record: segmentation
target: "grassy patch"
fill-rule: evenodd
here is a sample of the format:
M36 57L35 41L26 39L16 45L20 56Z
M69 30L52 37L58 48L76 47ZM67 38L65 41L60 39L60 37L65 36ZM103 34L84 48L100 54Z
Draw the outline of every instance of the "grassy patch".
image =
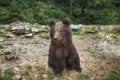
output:
M86 34L89 38L96 39L100 39L103 38L98 35L93 34L89 33L87 34Z
M25 71L20 75L27 76L29 75L29 72L28 71Z
M5 37L7 33L5 32L1 32L0 30L0 37Z
M69 75L69 73L65 73L65 75L63 72L63 76L59 77L55 77L54 73L51 71L46 70L43 68L42 70L40 67L39 72L39 74L37 78L37 80L90 80L90 77L88 75L82 74L81 74L77 76L78 75L74 76L74 77Z
M54 74L53 73L49 71L44 69L40 69L39 72L38 80L53 80L54 78Z
M118 32L114 30L110 30L105 32L107 33L105 34L111 35L109 34L114 35L115 35L119 36L120 34L120 32Z
M82 33L82 29L78 29L76 30L72 30L72 34L75 35L81 35Z
M46 32L41 32L39 33L40 37L48 39L49 38L49 34Z
M0 76L0 80L11 80L11 78L16 74L14 72L10 70L6 70L4 73L4 76Z
M38 23L34 23L33 26L36 27L40 27L40 24Z
M90 80L90 77L89 76L84 74L80 74L77 78L77 80Z
M120 80L120 74L112 74L108 76L103 80Z
M105 32L106 34L107 35L108 35L114 39L119 41L120 32L118 32L114 30L110 30Z
M32 31L30 30L25 30L26 35L27 34L32 33Z
M95 31L95 26L91 26L89 31Z

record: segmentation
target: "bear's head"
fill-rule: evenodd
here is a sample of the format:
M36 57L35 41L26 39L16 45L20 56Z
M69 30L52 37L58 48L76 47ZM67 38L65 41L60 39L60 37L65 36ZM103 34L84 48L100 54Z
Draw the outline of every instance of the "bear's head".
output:
M57 42L64 42L70 40L71 36L71 32L70 23L69 19L65 19L61 22L56 22L53 20L51 20L49 21L50 33L51 40Z

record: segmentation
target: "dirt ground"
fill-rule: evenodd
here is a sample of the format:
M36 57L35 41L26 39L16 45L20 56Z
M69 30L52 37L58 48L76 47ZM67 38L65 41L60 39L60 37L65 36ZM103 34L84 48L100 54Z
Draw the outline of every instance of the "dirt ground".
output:
M1 72L5 70L6 69L13 69L17 72L16 73L24 71L29 71L29 78L25 76L23 80L39 80L37 79L39 72L37 68L39 67L44 68L47 70L51 72L51 71L50 67L49 69L47 64L48 56L48 52L50 40L48 39L44 39L37 36L33 37L35 38L29 39L24 39L18 38L10 39L6 39L6 41L2 42L1 45L5 45L2 47L6 47L7 46L9 48L13 46L13 48L16 47L18 52L22 54L19 54L19 60L6 61L6 60L1 61L1 65L0 66ZM85 74L89 76L90 76L90 80L92 80L96 79L101 80L111 73L116 73L120 72L120 58L115 58L97 59L96 57L92 56L92 54L88 51L87 47L91 39L87 38L84 36L78 36L74 35L73 38L73 42L79 54L80 58L81 66L83 70L82 73L78 73L74 71L69 72L71 73L65 71L63 76L68 76L71 78L69 79L64 79L67 80L74 80L74 77L78 76L80 74ZM1 53L3 49L1 47ZM8 44L12 44L13 45L8 45ZM47 75L42 75L45 76ZM43 79L46 80L48 79ZM54 79L56 80L56 78Z
M96 57L92 56L92 55L87 49L87 47L90 41L91 40L85 37L73 36L73 41L79 53L80 58L81 60L81 64L83 71L82 73L86 74L90 76L91 76L91 80L95 79L96 78L101 80L106 76L112 72L116 72L120 71L120 58L109 58L109 57L105 59L101 60L102 59L97 59Z

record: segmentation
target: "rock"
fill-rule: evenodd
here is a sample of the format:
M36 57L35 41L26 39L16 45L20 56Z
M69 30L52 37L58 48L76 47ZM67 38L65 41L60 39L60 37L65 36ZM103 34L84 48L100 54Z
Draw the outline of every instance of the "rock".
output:
M0 38L0 42L3 42L4 40L4 38Z
M76 30L80 27L78 25L74 25L72 24L70 25L71 29Z
M17 75L13 76L12 80L22 80L22 76L20 75Z
M9 33L11 34L7 34L6 37L7 38L14 38L15 36L16 35Z
M114 30L118 32L120 32L120 27L115 27L115 29Z
M19 58L18 57L16 53L16 50L14 48L10 47L9 47L5 49L4 50L5 59L7 60L11 60Z
M16 71L20 71L20 69L16 67L13 69Z
M25 34L26 37L33 37L33 33L28 33L30 34Z
M25 30L30 30L31 25L29 23L21 22L18 22L10 24L11 28L12 31L17 35L21 35L25 33Z
M47 78L48 78L48 75L47 74L43 74L42 77Z
M25 28L21 26L14 26L14 28L13 26L11 30L17 35L21 35L25 33Z
M39 29L34 27L32 27L31 30L34 34L39 32Z
M25 30L30 30L31 26L30 23L26 23L25 26L24 24Z
M2 54L0 54L0 65L2 63L4 59L4 55ZM0 70L1 70L1 69L0 68Z

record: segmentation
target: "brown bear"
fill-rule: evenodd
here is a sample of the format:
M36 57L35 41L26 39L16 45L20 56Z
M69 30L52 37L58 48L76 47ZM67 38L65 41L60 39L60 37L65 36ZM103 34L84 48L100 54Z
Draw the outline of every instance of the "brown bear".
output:
M64 69L70 70L74 70L78 72L81 72L82 70L80 66L80 60L77 52L76 49L73 44L72 39L72 34L70 26L70 22L69 19L65 19L61 22L55 22L54 20L50 20L49 23L50 31L50 35L51 41L49 50L48 61L48 65L51 69L52 68L53 71L56 76L62 76L62 73Z

